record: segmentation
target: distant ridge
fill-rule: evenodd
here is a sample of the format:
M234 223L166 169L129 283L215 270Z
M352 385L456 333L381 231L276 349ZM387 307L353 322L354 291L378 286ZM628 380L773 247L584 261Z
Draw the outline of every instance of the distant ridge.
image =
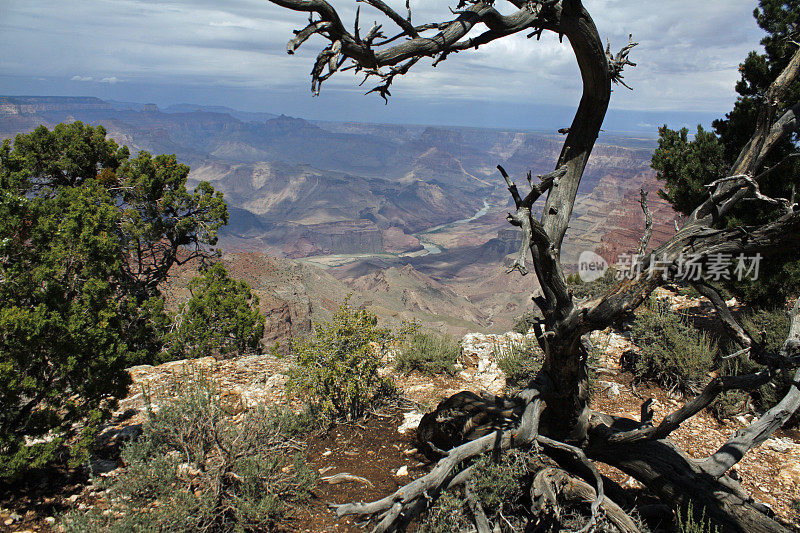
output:
M36 114L35 113L58 111L66 112L73 111L104 110L112 110L111 104L95 97L70 97L48 96L0 96L0 114L7 115Z
M161 111L167 113L181 113L204 112L226 114L244 122L262 122L277 118L279 115L271 113L261 112L251 112L243 111L224 106L214 106L183 103L170 105Z
M184 103L171 105L163 109L159 109L155 104L109 100L86 96L75 97L49 96L0 96L0 115L27 115L50 112L97 111L107 111L158 112L171 114L200 112L227 115L243 122L263 122L281 117L275 113L243 111L224 106L213 106Z

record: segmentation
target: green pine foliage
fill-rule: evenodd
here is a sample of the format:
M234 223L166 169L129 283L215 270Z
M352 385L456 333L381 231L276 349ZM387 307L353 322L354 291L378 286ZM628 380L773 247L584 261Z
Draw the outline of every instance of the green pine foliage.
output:
M176 317L175 328L168 351L173 358L198 358L212 355L217 357L224 358L259 352L264 331L265 318L259 311L259 298L254 295L246 282L232 279L222 263L216 263L189 282L191 297L179 310Z
M714 132L705 132L699 125L695 138L689 141L687 128L676 132L665 126L659 129L659 143L651 164L665 184L662 195L680 212L689 213L708 197L704 185L726 176L755 129L760 102L769 86L788 63L796 48L800 18L800 3L796 0L760 0L754 13L757 23L767 34L761 41L765 53L751 52L740 66L741 78L735 87L739 95L732 111L713 123ZM759 280L731 281L726 285L740 300L750 305L774 307L784 304L787 294L800 291L800 261L793 250L780 255L774 255L762 262ZM777 145L763 163L771 171L759 180L760 189L765 195L775 198L791 198L793 188L800 189L800 160L785 158L798 152L798 135L796 131ZM718 224L729 227L764 223L777 217L776 207L762 202L747 202L736 207ZM777 117L800 100L800 82L795 82L776 110Z
M342 418L351 420L360 418L369 410L395 394L393 382L378 373L382 363L377 349L398 341L398 336L387 328L378 326L377 317L365 309L352 309L347 298L329 322L315 323L313 335L292 344L294 363L287 385L288 389L318 405L323 415L331 419Z
M162 348L163 333L170 323L159 288L184 249L182 259L206 255L217 239L216 230L227 221L227 209L221 195L204 183L191 193L185 188L189 169L170 156L153 157L144 151L132 159L127 149L106 138L106 130L77 123L57 125L52 132L43 126L0 146L0 398L0 478L11 478L65 456L65 444L73 444L73 460L84 461L93 432L108 415L116 398L126 393L129 379L125 367L153 361Z
M690 141L688 137L688 128L683 128L678 131L671 130L665 126L659 128L658 146L653 155L651 165L657 172L658 179L665 182L663 189L659 190L659 195L671 203L676 210L684 214L689 214L707 198L708 194L705 185L723 176L728 169L728 165L724 159L724 148L713 132L708 132L698 125L694 139Z

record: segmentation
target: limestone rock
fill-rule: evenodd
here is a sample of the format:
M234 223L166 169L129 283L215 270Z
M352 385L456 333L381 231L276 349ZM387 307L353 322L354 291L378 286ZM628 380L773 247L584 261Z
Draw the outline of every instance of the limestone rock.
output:
M404 413L404 420L402 424L398 427L398 433L404 434L411 430L415 430L418 426L424 414L416 411L414 411Z
M484 389L493 394L500 394L506 388L506 377L498 365L497 358L509 353L514 346L531 345L537 345L534 334L523 335L515 332L508 332L504 334L491 334L469 333L462 338L462 353L459 362L466 368L458 375L468 381L476 382Z
M795 487L800 486L800 464L796 461L790 461L780 469L777 477L778 481L789 487Z

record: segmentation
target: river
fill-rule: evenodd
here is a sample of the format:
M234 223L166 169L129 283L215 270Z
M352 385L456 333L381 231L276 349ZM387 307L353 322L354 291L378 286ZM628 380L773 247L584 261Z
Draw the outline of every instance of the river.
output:
M418 233L413 234L420 242L426 252L424 255L433 255L443 253L440 247L426 238L426 235L438 232L444 229L448 229L471 222L487 214L491 207L488 201L484 199L482 208L470 217L439 225Z

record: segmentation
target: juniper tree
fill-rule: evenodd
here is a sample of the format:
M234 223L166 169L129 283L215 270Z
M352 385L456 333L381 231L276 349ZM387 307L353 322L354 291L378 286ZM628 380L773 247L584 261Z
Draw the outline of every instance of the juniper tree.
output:
M105 129L77 123L58 125L51 131L42 126L0 146L0 479L16 477L31 467L41 466L60 456L79 431L84 435L77 443L88 444L99 423L108 416L116 398L126 394L129 377L124 368L153 361L161 348L168 321L160 288L173 265L210 255L220 227L227 222L227 209L221 194L204 182L193 191L185 189L189 168L167 154L153 157L145 151L132 158L128 150L107 139ZM85 449L75 457L85 459Z
M765 52L751 51L739 68L741 77L736 86L738 97L732 110L724 118L713 121L713 132L704 130L699 126L695 137L689 141L686 128L676 131L665 126L659 129L659 145L651 163L666 184L660 194L669 201L677 211L688 215L707 195L707 186L735 164L757 124L764 99L770 87L789 63L796 49L800 19L800 3L795 0L761 0L754 13L757 23L767 34L761 41ZM774 307L782 304L787 291L796 292L800 289L800 260L794 252L774 256L771 261L765 263L757 282L733 280L724 284L749 305ZM787 131L766 156L760 168L759 188L766 196L790 198L796 188L800 187L800 164L797 131ZM744 224L760 224L773 219L780 206L773 203L744 201L733 207L718 223L731 227ZM785 95L773 111L775 120L800 100L800 82L795 81L787 85Z

